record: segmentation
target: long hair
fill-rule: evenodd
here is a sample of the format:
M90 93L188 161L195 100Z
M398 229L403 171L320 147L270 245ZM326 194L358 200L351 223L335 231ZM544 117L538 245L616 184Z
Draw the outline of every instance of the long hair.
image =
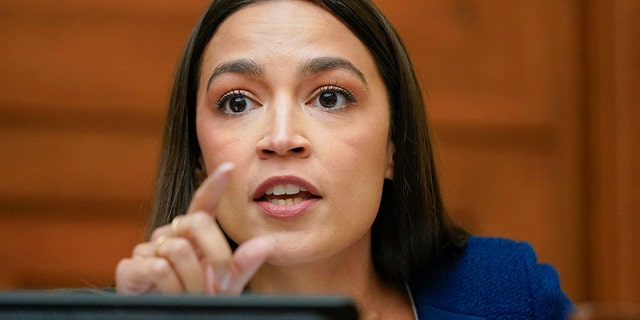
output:
M429 274L459 252L465 245L468 234L454 224L445 212L437 178L422 93L409 57L396 31L378 9L367 0L310 0L340 19L368 48L373 57L387 89L391 118L389 135L395 145L393 181L385 180L379 211L372 227L372 258L377 273L385 282L397 287ZM185 213L199 180L195 173L200 169L199 159L201 155L195 129L196 97L201 60L206 46L223 20L231 14L244 6L265 0L214 0L207 9L192 32L184 52L176 74L167 117L156 182L156 190L149 231L168 223L177 215Z

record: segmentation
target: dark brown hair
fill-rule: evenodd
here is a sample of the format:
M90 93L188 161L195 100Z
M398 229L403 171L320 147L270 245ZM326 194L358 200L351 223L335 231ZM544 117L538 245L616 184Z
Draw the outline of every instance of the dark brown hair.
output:
M451 222L444 209L435 168L422 93L408 55L397 33L388 21L374 5L367 0L311 0L341 20L366 46L374 58L387 89L391 113L390 136L395 145L393 181L385 180L380 207L372 228L372 255L374 265L379 276L393 286L398 286L429 274L464 247L468 234ZM198 182L197 172L201 155L195 129L195 110L200 64L206 46L223 20L231 14L244 6L264 0L214 0L207 9L191 34L177 71L169 107L156 183L156 192L150 226L150 231L169 222L177 215L185 213Z

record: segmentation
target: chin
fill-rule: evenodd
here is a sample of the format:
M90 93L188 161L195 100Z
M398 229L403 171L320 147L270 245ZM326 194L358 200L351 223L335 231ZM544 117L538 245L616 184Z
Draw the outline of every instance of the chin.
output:
M333 250L326 244L316 243L312 241L305 241L294 235L289 235L282 237L278 237L274 254L266 262L272 265L284 267L302 265L307 264L330 257L337 250Z

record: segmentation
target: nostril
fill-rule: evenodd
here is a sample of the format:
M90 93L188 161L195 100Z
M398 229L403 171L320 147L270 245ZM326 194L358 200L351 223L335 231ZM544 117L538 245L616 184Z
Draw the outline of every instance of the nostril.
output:
M259 152L260 156L266 158L277 155L283 155L281 156L292 155L302 156L307 153L307 148L305 147L296 147L290 149L286 151L280 152L278 150L274 150L269 148L260 149Z
M275 156L292 157L303 158L308 156L311 152L310 143L305 139L299 139L298 141L294 141L291 139L282 139L280 140L267 138L269 139L263 139L257 143L255 151L261 159L267 159Z

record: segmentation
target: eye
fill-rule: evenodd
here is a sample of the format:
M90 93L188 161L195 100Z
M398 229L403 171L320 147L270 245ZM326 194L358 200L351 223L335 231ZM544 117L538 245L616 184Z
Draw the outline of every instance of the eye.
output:
M216 102L217 108L221 113L232 115L239 115L247 112L256 107L255 102L247 96L247 94L242 91L238 90L233 91L225 94Z
M337 110L344 108L357 101L352 94L348 91L342 88L335 86L326 86L320 88L317 92L312 101L311 105L318 106L326 109Z

